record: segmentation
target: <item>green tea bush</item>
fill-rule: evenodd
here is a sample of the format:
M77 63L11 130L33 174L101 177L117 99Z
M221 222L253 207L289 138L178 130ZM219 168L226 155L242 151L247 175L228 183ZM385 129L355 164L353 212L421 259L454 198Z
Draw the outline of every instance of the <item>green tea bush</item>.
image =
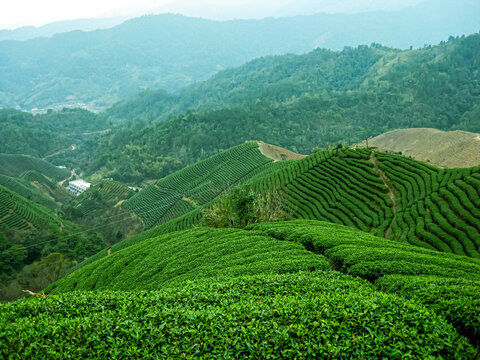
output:
M465 338L459 335L450 324L423 306L389 295L377 292L365 281L336 273L316 272L217 279L200 282L185 282L178 286L147 292L75 292L58 295L51 295L44 299L31 298L0 306L0 354L5 358L137 358L282 359L316 359L321 358L350 359L354 358L423 359L468 359L474 357L475 351Z
M55 283L45 291L56 293L75 290L148 290L161 289L166 283L188 279L198 279L223 275L235 276L244 275L282 273L315 270L325 270L330 268L329 263L324 257L309 252L300 244L285 242L254 232L235 229L223 229L203 228L173 233L143 241L83 267Z
M463 335L469 338L476 347L480 347L480 300L479 296L480 290L480 281L474 281L461 278L449 278L430 276L415 276L389 275L381 278L375 282L375 286L380 290L385 292L397 294L405 298L417 301L427 306L446 319Z

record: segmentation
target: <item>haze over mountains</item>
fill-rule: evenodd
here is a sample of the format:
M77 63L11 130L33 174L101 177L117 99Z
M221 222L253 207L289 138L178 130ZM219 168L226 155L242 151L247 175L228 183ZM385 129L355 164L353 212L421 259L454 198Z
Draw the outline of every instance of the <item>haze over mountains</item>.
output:
M452 35L459 35L477 32L480 27L477 16L480 12L478 3L466 1L454 6L449 1L420 3L417 7L391 12L370 12L355 14L321 14L287 18L218 22L173 15L154 15L130 20L114 28L85 33L78 31L56 35L50 38L34 39L23 42L0 41L0 106L30 110L41 108L69 106L84 106L94 109L102 109L145 88L156 88L174 92L197 81L206 79L222 69L240 65L251 59L266 55L293 53L304 53L318 47L338 50L346 46L369 45L373 42L397 48L421 47L427 44L436 44Z

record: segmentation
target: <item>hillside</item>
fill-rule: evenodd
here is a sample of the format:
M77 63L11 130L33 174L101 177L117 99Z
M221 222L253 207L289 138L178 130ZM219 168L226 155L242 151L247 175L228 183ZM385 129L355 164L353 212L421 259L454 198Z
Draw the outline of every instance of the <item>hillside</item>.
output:
M59 21L40 26L23 26L12 30L6 29L0 29L0 41L11 40L23 41L40 37L50 37L56 34L74 31L76 30L87 31L93 31L99 29L111 28L121 23L127 19L124 17L114 17L110 18L88 19L82 19Z
M224 194L201 207L192 209L161 225L114 245L113 250L121 249L143 240L168 232L180 230L204 224L206 212L215 215L215 208L219 202L226 205L220 216L239 218L240 223L258 221L249 213L257 200L263 203L265 194L274 193L278 195L277 201L281 203L285 216L301 219L313 219L342 224L387 238L434 250L480 258L480 214L478 210L480 203L480 167L461 169L442 169L396 154L379 152L372 149L334 148L318 151L302 160L288 162L280 169L253 177L240 191ZM161 197L156 202L156 209L165 206L169 200ZM105 256L106 252L102 252L84 262L80 266ZM150 210L144 216L158 212ZM137 196L143 196L141 191Z
M159 180L146 188L124 203L123 207L130 209L142 218L147 229L164 223L181 216L195 209L200 209L222 193L229 191L232 187L243 184L256 176L260 176L287 165L287 162L277 162L283 156L285 160L302 157L301 155L261 142L250 141L237 146L172 174Z
M466 168L480 165L480 134L462 131L457 131L445 132L434 129L417 128L413 129L404 129L388 132L368 140L369 146L373 146L387 151L400 152L404 155L441 167L454 168Z
M407 352L413 358L441 357L448 358L474 358L478 342L478 300L472 295L479 291L480 263L476 260L432 251L383 239L344 226L314 221L296 221L256 225L246 230L224 229L196 229L147 240L73 273L46 290L52 292L47 298L23 300L1 306L0 323L3 329L3 352L39 354L39 348L55 336L55 346L50 350L65 355L71 346L86 343L88 332L91 346L81 347L83 356L95 357L121 353L145 357L166 356L173 356L179 352L196 357L215 354L223 358L253 357L298 358L333 356L337 358L366 357L401 358ZM109 346L103 347L105 339L90 336L98 330L116 340ZM84 329L73 339L67 335L80 325ZM39 331L44 335L36 338L37 349L29 345ZM39 311L46 306L56 308L40 316ZM4 334L13 334L24 341L13 341ZM408 301L402 297L404 286L408 287ZM57 332L49 325L53 320L60 328ZM391 329L398 329L398 336Z
M239 68L219 73L208 81L191 86L176 96L149 91L116 106L106 112L113 121L131 121L143 123L115 129L104 137L87 170L121 181L138 181L133 174L149 172L141 167L142 157L157 164L166 173L177 165L177 169L193 163L250 139L259 139L301 153L310 153L313 148L330 145L359 143L367 138L398 128L421 127L479 132L480 69L480 35L453 39L437 46L416 50L399 51L377 46L348 49L338 53L320 49L302 56L291 55L258 59ZM192 108L199 108L177 116L169 116ZM126 150L130 156L124 156Z
M79 225L84 229L92 229L101 234L107 245L109 246L122 240L127 237L140 233L144 228L141 218L121 205L136 193L124 184L111 180L102 180L97 182L87 190L64 207L65 217Z
M33 115L28 113L10 109L0 109L0 153L9 154L21 154L39 158L56 165L69 165L69 168L75 168L79 163L88 164L101 136L108 132L114 123L108 121L101 115L97 115L88 111L79 109L66 109L57 112L51 111L44 114ZM9 165L4 162L2 168ZM14 176L18 176L18 170Z
M58 228L63 226L61 220L50 210L40 205L34 203L15 193L0 185L0 226L3 231L16 230L44 230L50 227Z
M428 1L415 8L401 11L352 14L325 14L256 20L214 21L168 14L143 17L129 20L113 28L88 32L74 31L55 35L49 38L40 38L23 41L0 41L0 79L0 107L28 109L69 106L86 106L91 109L101 109L135 94L140 90L148 88L176 91L199 80L204 80L221 70L242 64L252 59L267 55L308 52L317 47L339 50L346 46L355 46L374 42L405 49L411 46L415 48L445 40L451 35L458 36L478 31L478 3L471 1L462 1L454 6L448 1Z
M54 180L60 181L66 178L70 175L70 171L66 169L57 167L39 158L17 154L8 154L0 153L0 174L15 177L20 177L22 173L29 170L36 171Z
M27 199L44 206L52 210L56 208L56 204L53 198L49 197L41 190L34 186L29 182L22 178L8 177L10 176L0 175L0 184L6 188L18 194Z
M193 85L176 94L148 91L116 105L105 113L97 114L82 110L64 110L35 116L12 110L1 110L0 152L27 154L45 159L55 164L81 170L85 176L94 174L96 178L108 178L138 186L147 180L156 180L247 140L258 139L300 153L308 154L315 148L329 145L358 143L369 137L400 128L419 127L480 132L478 120L480 95L479 77L480 34L460 38L453 38L436 46L402 51L387 48L374 44L370 47L347 48L340 52L319 49L304 55L290 55L260 58L240 67L222 72L205 82Z

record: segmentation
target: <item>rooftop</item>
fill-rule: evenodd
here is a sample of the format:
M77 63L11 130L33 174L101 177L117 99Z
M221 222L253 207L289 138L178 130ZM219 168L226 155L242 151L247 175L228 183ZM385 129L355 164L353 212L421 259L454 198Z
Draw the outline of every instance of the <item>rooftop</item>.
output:
M71 181L68 183L79 187L85 188L89 188L91 185L91 183L86 182L83 180L73 180L75 181Z

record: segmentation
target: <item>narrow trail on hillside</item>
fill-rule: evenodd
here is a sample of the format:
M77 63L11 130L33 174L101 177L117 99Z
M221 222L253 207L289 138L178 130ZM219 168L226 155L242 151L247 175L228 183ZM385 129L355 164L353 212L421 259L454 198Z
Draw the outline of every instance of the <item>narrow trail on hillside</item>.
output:
M73 151L77 149L78 147L76 145L72 145L66 149L60 150L54 153L48 155L42 158L42 160L47 160L47 159L60 154L64 153L68 151Z
M375 152L373 150L370 156L370 161L373 165L375 170L379 175L384 183L388 188L388 195L392 202L392 212L394 216L398 210L398 205L397 201L396 190L392 182L386 175L378 166L378 160L375 156ZM385 231L384 237L388 239L391 233L391 223Z
M77 178L77 175L73 169L71 172L71 173L70 177L67 178L63 180L58 182L58 185L62 186L64 183L66 181L71 180L75 175Z

